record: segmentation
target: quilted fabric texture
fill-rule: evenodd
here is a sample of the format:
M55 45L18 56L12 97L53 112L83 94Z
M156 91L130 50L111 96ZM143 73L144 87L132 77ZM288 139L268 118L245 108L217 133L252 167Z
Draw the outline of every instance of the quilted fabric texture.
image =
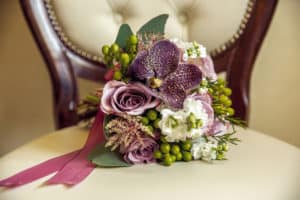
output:
M231 38L237 30L246 11L248 0L232 0L224 2L217 0L153 0L149 1L139 0L66 0L49 0L53 6L57 19L63 30L73 43L84 50L98 55L102 44L114 42L119 26L123 23L129 23L135 33L142 25L151 18L163 13L168 13L170 16L166 28L167 37L177 37L186 40L196 40L200 42L210 50L216 48Z

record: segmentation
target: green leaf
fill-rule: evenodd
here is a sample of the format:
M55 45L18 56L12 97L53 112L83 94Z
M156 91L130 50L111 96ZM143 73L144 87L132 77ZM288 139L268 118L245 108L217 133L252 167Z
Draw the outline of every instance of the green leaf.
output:
M126 46L127 39L133 34L133 33L129 25L127 24L122 24L119 29L116 40L115 39L115 43L119 45L121 48L125 48Z
M127 167L131 166L131 164L124 162L118 153L117 152L113 152L104 147L104 143L99 145L89 154L88 158L91 162L100 167Z
M169 15L167 14L162 14L152 19L145 24L138 30L137 34L145 35L143 34L147 33L153 33L164 34L165 30L165 25Z

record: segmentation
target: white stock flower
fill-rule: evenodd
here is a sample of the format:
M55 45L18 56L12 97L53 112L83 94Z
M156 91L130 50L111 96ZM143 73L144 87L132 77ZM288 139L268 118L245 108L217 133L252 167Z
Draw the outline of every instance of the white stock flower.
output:
M163 108L160 112L161 112L162 118L159 124L162 134L166 136L166 140L169 142L181 141L185 141L187 139L194 139L199 137L203 135L206 130L201 127L206 127L208 120L208 115L201 102L201 101L187 97L184 102L184 109L177 111L173 111L167 108ZM190 128L189 130L187 119L192 113L197 120L201 120L202 126L198 128Z
M217 156L217 150L216 152L217 146L217 142L213 140L205 141L207 140L203 137L201 137L193 141L193 143L191 151L193 158L197 160L200 159L207 161L215 160Z

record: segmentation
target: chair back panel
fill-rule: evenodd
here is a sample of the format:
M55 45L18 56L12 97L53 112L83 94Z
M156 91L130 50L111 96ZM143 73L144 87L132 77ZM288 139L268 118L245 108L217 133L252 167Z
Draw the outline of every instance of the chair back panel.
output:
M196 40L206 46L213 58L217 72L226 72L229 85L233 90L232 98L237 117L247 120L249 112L249 89L252 68L257 54L270 23L278 0L231 0L221 2L217 0L154 0L148 1L134 0L26 0L20 0L25 16L48 67L52 81L54 102L54 113L57 129L76 124L79 118L76 113L76 109L79 99L76 77L103 82L103 76L105 72L105 66L101 61L100 50L102 45L112 43L115 39L120 23L129 23L135 32L144 22L159 14L166 13L171 14L165 30L168 37L176 37L186 40Z
M101 45L114 42L119 26L123 23L129 23L134 32L144 23L155 16L164 13L170 14L166 27L166 33L167 37L175 37L190 41L196 40L202 43L211 51L219 47L231 39L238 30L241 23L243 23L244 16L248 11L249 5L249 0L231 0L221 4L219 0L188 0L184 1L180 0L153 0L149 1L135 0L62 0L52 0L48 2L53 6L52 9L56 15L57 20L68 39L79 48L94 55L99 55Z

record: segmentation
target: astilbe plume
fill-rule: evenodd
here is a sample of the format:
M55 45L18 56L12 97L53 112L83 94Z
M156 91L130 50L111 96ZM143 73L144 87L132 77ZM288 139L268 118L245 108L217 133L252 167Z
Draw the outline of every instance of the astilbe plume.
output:
M105 147L110 147L112 151L113 151L119 147L121 148L119 149L127 149L133 142L138 143L141 147L145 146L142 138L146 135L153 137L154 137L153 133L149 130L149 128L145 126L140 122L141 118L141 117L136 116L132 116L125 114L121 114L123 115L120 115L108 122L105 128L107 131L111 136L107 139L107 144L106 142Z
M160 33L146 33L142 34L139 34L137 35L139 43L138 41L138 51L141 51L149 49L152 45L158 41L163 39L164 37L164 35Z

